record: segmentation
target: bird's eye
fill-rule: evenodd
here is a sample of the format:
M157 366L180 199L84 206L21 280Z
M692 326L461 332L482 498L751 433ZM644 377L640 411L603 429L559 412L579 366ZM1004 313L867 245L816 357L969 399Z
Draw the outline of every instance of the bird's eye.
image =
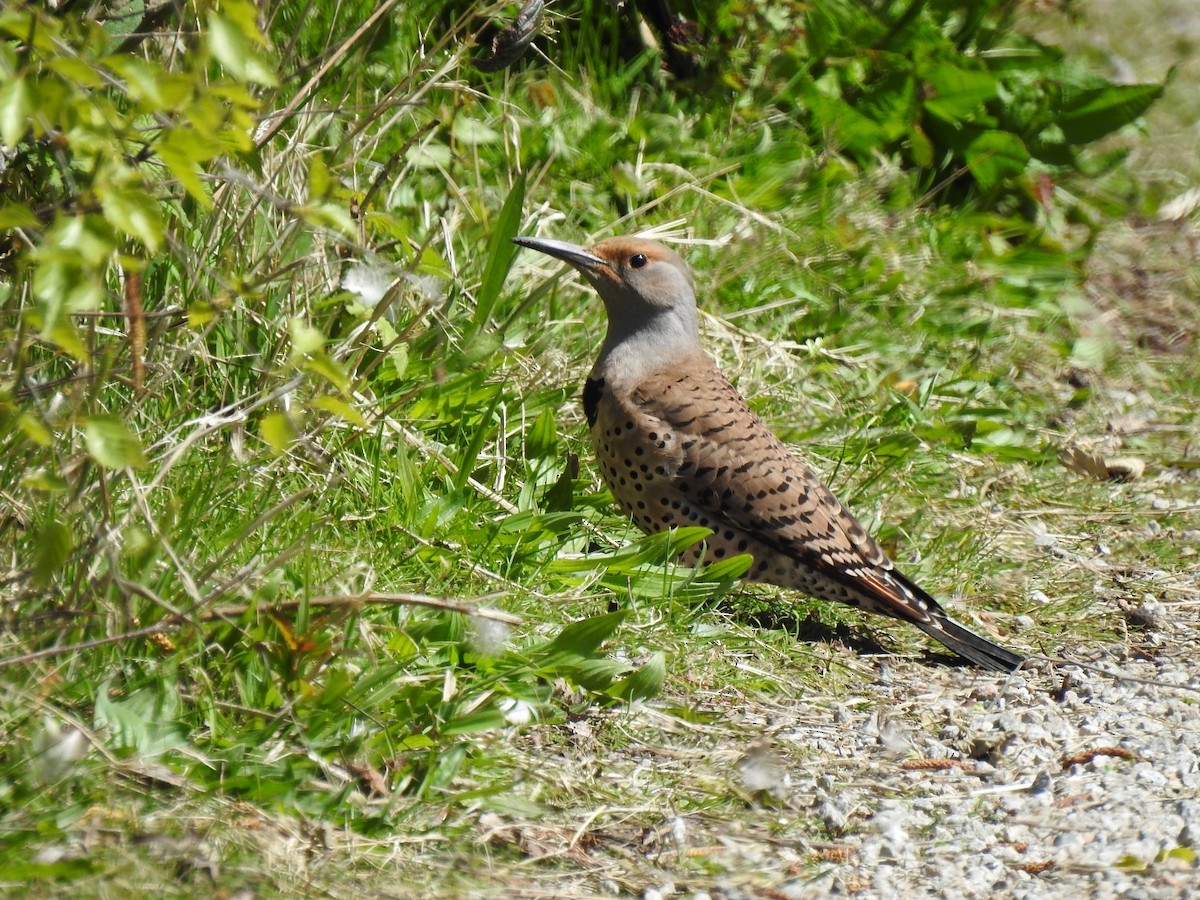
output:
M632 268L641 268L647 265L648 259L645 254L638 253L631 256L629 263Z

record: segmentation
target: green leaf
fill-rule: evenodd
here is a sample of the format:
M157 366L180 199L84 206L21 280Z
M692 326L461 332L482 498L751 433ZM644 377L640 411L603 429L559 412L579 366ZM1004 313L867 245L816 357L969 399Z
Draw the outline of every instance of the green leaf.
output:
M643 536L610 554L592 555L582 558L557 560L552 564L555 570L561 572L589 572L602 568L611 573L629 574L646 565L661 565L675 558L683 551L711 535L712 529L698 526L688 526Z
M753 563L753 557L749 554L738 554L703 567L702 574L705 581L722 582L733 581L741 577L749 570Z
M459 116L454 119L451 131L457 141L468 146L474 146L497 143L501 140L501 134L487 125L475 119L463 116Z
M278 84L274 71L258 54L254 46L262 40L252 20L248 25L244 16L229 17L218 13L210 13L208 19L208 44L214 56L236 80L272 87ZM238 11L238 4L226 4L222 7L226 13Z
M574 509L574 479L569 464L563 470L558 478L545 492L542 497L542 503L547 510L566 512Z
M67 858L51 863L41 863L19 859L0 865L0 880L6 883L49 884L57 883L61 884L68 883L85 878L95 872L100 863L86 858L75 859Z
M107 220L97 215L65 215L58 216L46 237L43 247L38 252L39 258L62 260L69 260L72 264L98 267L108 264L110 256L116 247L116 239ZM73 309L91 309L93 306L72 306ZM103 297L103 289L98 287L96 292Z
M1064 89L1056 122L1069 143L1085 145L1132 123L1162 95L1163 86L1158 84L1136 84L1132 85L1112 85L1080 91Z
M1111 863L1115 868L1135 872L1147 871L1150 867L1148 862L1132 854L1126 854Z
M46 585L58 574L67 560L74 545L72 533L68 525L52 517L42 525L36 535L34 558L34 578L39 585Z
M346 391L349 387L350 381L343 367L324 351L318 351L309 354L304 366L309 371L316 374L341 391Z
M307 198L310 203L328 198L337 184L331 174L322 152L315 153L309 163L307 191Z
M323 378L340 391L346 391L349 386L349 379L343 367L324 351L326 339L322 332L306 323L300 315L290 319L289 328L292 345L291 360L294 366L302 364L305 369Z
M425 797L429 789L444 789L448 787L459 772L467 754L467 747L463 744L455 744L436 756L436 762L430 769L418 793L419 797Z
M69 483L58 473L44 467L40 467L26 473L21 480L22 485L30 490L50 494L56 494L66 492L70 487Z
M661 652L655 652L643 666L625 678L613 684L606 693L616 698L631 702L652 698L660 692L665 681L666 674L665 655Z
M0 145L10 149L18 144L30 128L30 119L33 109L33 101L27 81L22 75L8 81L0 90Z
M124 79L126 94L140 103L140 107L147 112L169 111L177 107L186 105L195 88L191 80L185 77L167 72L160 65L128 56L121 56L108 59L109 68Z
M388 357L392 372L393 377L398 379L403 377L408 368L409 362L409 352L407 344L401 342L393 345L388 351Z
M477 733L502 729L508 724L500 710L494 706L489 706L483 709L477 710L465 716L453 720L442 729L442 734L450 736Z
M88 418L84 427L85 444L90 456L103 467L111 469L127 468L139 468L146 464L140 440L128 428L122 419L114 415L95 415Z
M26 204L12 203L0 205L0 230L6 230L16 228L36 228L39 224L38 220L31 209Z
M289 333L292 346L292 361L295 365L306 355L323 350L325 343L325 336L321 331L308 324L301 316L295 316L289 322Z
M118 748L132 750L142 756L155 756L179 746L186 741L184 730L177 720L180 707L179 696L168 681L163 681L155 688L145 688L135 691L124 699L114 699L111 693L112 679L101 683L96 693L94 709L94 722L98 729L107 731L111 744Z
M985 193L998 186L1007 179L1016 177L1024 171L1030 159L1030 155L1020 138L1009 132L990 130L982 133L969 144L965 152L967 164L978 185Z
M563 654L555 657L541 670L544 677L561 677L589 691L601 692L609 690L616 679L631 668L628 663L615 660L574 654Z
M527 459L541 459L555 456L558 445L558 438L556 424L556 417L552 409L546 408L538 417L528 431L526 435L524 450Z
M960 68L943 62L921 72L929 90L933 94L924 101L924 108L932 115L948 123L955 124L973 120L984 111L984 104L996 96L998 88L997 80L987 72Z
M484 328L490 318L518 248L511 240L517 233L521 222L525 189L525 175L521 174L509 192L495 223L486 252L487 259L479 289L476 296L477 304L473 323L476 329Z
M260 434L277 456L286 453L291 444L300 437L290 417L282 412L275 412L264 416L260 424Z
M626 609L581 620L567 625L546 647L546 653L567 652L584 655L594 653L604 641L608 639L628 616L630 611Z
M1163 850L1156 861L1171 860L1179 860L1185 863L1194 864L1197 859L1197 851L1190 847L1181 846L1168 850Z
M29 411L24 411L18 418L17 422L18 426L26 438L43 447L52 446L53 436L41 417Z
M106 219L117 229L140 240L152 252L157 252L163 242L164 230L159 203L131 179L123 179L117 183L96 186Z
M216 139L207 137L192 129L180 126L169 130L163 139L158 142L156 150L160 159L191 197L207 210L212 207L211 194L200 176L202 172L200 164L221 154L225 150Z
M894 136L872 119L838 97L828 95L819 84L807 86L804 99L811 112L816 125L830 133L831 141L835 146L843 148L863 161L868 160Z
M932 166L934 161L934 147L926 133L920 128L919 124L914 123L908 135L909 152L914 163L921 168L928 168Z
M369 427L365 418L360 412L347 402L333 396L323 395L313 401L313 405L357 426L365 429Z
M111 37L113 46L122 40L138 31L144 21L145 5L145 0L131 0L120 9L120 14L106 17L102 24L103 30Z
M1093 336L1084 336L1076 339L1072 347L1068 364L1083 369L1102 370L1105 364L1112 354L1118 349L1114 340L1109 336L1101 334Z
M454 480L456 490L463 489L475 468L484 444L492 432L491 425L495 422L496 412L502 400L501 394L497 392L492 396L486 409L475 423L468 441L456 463L459 470Z
M844 31L852 25L848 19L849 10L844 5L833 3L812 3L807 9L804 32L809 56L815 59L820 59L830 55L840 55L846 51L846 38Z

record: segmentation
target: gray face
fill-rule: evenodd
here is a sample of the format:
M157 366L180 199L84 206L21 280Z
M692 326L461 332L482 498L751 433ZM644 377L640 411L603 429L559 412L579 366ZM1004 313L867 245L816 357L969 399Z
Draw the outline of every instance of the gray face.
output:
M621 237L604 240L589 248L555 240L523 237L513 239L516 243L562 260L577 269L601 295L611 317L652 317L660 311L695 305L694 285L688 267L676 253L658 242L637 238Z

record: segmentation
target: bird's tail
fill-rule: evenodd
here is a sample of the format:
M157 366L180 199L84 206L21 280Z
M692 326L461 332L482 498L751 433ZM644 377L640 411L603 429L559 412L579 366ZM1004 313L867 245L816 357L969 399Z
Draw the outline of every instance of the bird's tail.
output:
M1005 672L1011 672L1024 662L1024 657L1002 647L961 625L940 610L931 615L927 621L914 623L925 633L967 660L987 670Z
M887 592L893 602L879 611L915 625L926 634L967 660L987 670L1010 673L1024 662L1024 657L998 645L953 620L935 599L901 572L892 569L886 572L885 579L874 581L877 592Z

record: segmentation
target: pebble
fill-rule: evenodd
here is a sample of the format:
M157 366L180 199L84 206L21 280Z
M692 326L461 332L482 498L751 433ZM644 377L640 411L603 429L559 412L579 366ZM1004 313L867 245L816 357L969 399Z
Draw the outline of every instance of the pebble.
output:
M854 853L851 860L782 884L784 896L868 896L882 900L920 896L1062 898L1144 897L1151 900L1200 895L1200 670L1186 650L1152 660L1134 655L1119 663L1101 662L1108 673L1070 669L1024 672L963 687L947 677L945 693L924 695L918 705L921 724L894 710L887 714L889 725L912 735L910 755L957 758L971 764L969 771L950 769L865 778L824 774L807 780L812 814ZM839 735L854 748L842 747L842 757L880 760L888 755L879 741L880 710L892 703L890 695L877 698L882 707L840 705ZM1200 641L1194 627L1184 627L1181 648Z

